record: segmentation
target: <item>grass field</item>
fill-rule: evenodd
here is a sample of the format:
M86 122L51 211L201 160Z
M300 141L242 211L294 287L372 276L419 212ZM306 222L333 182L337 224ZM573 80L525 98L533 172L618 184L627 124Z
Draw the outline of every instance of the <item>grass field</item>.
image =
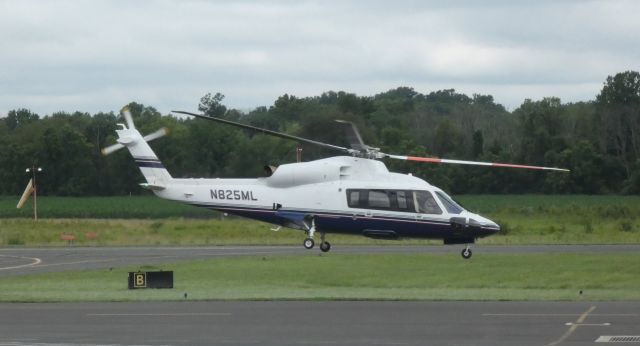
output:
M302 232L284 229L278 232L272 232L269 225L244 219L228 217L222 219L221 214L159 199L152 196L138 196L134 197L80 198L44 197L39 199L40 220L36 222L30 219L30 207L16 212L15 198L0 197L0 246L58 246L67 245L66 241L61 240L61 234L74 234L75 244L90 245L218 245L241 244L299 244L303 237ZM640 196L607 196L484 195L480 196L459 196L459 200L470 210L489 217L500 224L503 230L501 234L479 240L485 244L599 244L640 243ZM361 237L330 235L333 244L397 244L398 242L375 241ZM422 240L400 241L409 244L434 243ZM98 236L92 240L87 235L94 234Z
M18 277L3 278L0 282L0 301L110 301L183 300L185 292L190 300L217 300L240 299L262 300L281 299L344 299L437 300L640 300L640 254L483 254L468 261L446 254L398 254L346 255L327 254L314 256L282 256L227 258L162 265L162 270L174 270L175 289L127 290L127 272L140 269L132 267L109 270L75 271Z
M456 197L468 210L492 216L514 215L531 216L554 216L568 214L582 218L640 218L640 196L599 196L576 195L461 195ZM174 218L178 217L207 219L218 218L218 214L210 211L160 199L151 195L142 196L108 197L56 197L42 196L38 198L39 215L43 218L142 219ZM18 196L0 196L0 218L32 218L31 201L22 209L16 209Z
M137 196L97 197L58 197L42 196L38 197L38 213L40 218L68 218L111 219L152 219L178 217L203 219L220 217L217 213L211 211L161 199L151 195ZM33 218L32 199L21 209L16 208L19 197L0 196L0 218Z
M181 300L186 292L189 299L335 299L452 300L640 300L640 254L483 254L464 262L457 256L437 254L329 255L228 258L163 265L162 269L175 271L176 289L132 291L126 289L126 273L140 268L116 268L112 270L73 271L20 277L11 277L0 279L0 301L108 301ZM61 234L74 234L74 245L104 246L119 245L220 245L243 244L300 244L303 238L301 231L283 229L272 233L269 225L161 200L151 196L86 198L43 197L39 199L40 221L30 220L31 209L15 210L16 198L0 197L0 246L69 246L61 238ZM504 228L501 234L480 240L483 244L595 244L640 243L640 196L560 196L526 195L522 196L457 196L459 200L470 210L491 218ZM383 241L354 236L328 235L335 247L341 244L418 244L435 243L422 240L400 241Z

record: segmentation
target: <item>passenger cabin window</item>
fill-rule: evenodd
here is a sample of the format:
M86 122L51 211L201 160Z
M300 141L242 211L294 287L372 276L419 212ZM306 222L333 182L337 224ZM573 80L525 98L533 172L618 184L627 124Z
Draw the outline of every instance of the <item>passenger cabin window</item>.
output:
M370 208L381 209L390 209L391 205L389 195L388 197L387 191L383 190L370 190L368 196L368 205Z
M407 201L408 197L407 195L412 193L409 191L398 191L396 192L396 196L398 207L398 209L403 210L407 210L408 206Z
M358 207L360 198L360 191L358 190L348 190L348 205L351 207Z
M437 214L442 214L442 211L436 202L432 194L427 191L399 190L367 189L347 189L347 201L350 208L389 210L414 213Z

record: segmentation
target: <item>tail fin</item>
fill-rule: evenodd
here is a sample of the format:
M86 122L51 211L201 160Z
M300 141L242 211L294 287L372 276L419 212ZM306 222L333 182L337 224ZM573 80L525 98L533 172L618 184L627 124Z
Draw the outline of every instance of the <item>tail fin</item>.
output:
M167 129L162 129L144 137L140 133L135 127L129 112L125 107L123 113L128 127L123 124L117 124L122 128L116 131L118 136L117 143L102 150L103 155L107 155L121 148L126 147L133 157L147 182L146 184L141 184L142 187L154 190L163 190L172 179L172 177L160 161L147 142L148 141L161 137L167 133Z
M122 144L128 149L145 178L148 184L140 184L144 187L153 190L163 190L172 179L170 174L160 161L149 145L135 128L131 129L127 129L117 130L118 137L118 142Z

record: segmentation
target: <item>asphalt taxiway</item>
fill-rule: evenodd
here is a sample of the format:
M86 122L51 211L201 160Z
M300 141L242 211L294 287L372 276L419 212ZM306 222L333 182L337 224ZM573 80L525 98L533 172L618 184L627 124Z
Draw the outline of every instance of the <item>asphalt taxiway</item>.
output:
M323 302L314 301L286 302L180 302L116 303L0 304L0 345L8 346L145 345L477 345L481 346L510 345L601 345L595 342L605 336L640 335L640 302L353 302L349 301Z
M635 336L640 346L640 302L485 302L303 301L184 302L72 303L0 303L0 346L183 345L490 345L596 345L612 336ZM2 276L27 275L46 272L157 264L230 256L277 255L319 255L317 249L309 251L299 246L226 246L222 247L122 247L0 248L0 287ZM485 253L638 253L639 245L573 245L569 246L475 246L475 257ZM452 256L459 256L460 246L334 246L331 253L448 253Z
M225 246L203 247L78 247L71 246L51 248L0 248L0 277L35 274L47 272L105 268L126 266L155 265L165 263L221 257L266 255L318 255L319 249L306 250L301 246ZM474 246L474 256L480 256L484 253L610 253L631 252L640 253L640 245L535 245L533 246ZM453 256L458 256L462 246L411 246L395 245L373 246L341 246L335 243L330 253L349 254L382 253L449 253Z

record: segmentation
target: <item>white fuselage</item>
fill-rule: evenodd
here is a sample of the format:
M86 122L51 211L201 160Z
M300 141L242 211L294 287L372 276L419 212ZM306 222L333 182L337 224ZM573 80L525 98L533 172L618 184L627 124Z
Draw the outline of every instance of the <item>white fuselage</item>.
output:
M451 218L463 219L468 223L470 219L475 220L484 231L471 236L475 238L493 233L500 228L490 220L462 209L453 214L439 196L446 195L441 190L414 176L390 172L381 161L345 156L339 156L308 162L281 165L270 177L251 179L172 179L163 190L153 190L159 197L244 216L285 226L304 229L306 215L314 217L319 231L361 234L368 231L394 232L398 236L437 238L447 238L448 232L452 231ZM432 211L418 208L417 191L430 193L438 207L432 206ZM366 192L370 200L348 202L350 191L358 191L357 196ZM374 200L374 193L381 195L381 190L393 197L393 202ZM367 203L382 203L371 208ZM452 238L462 236L451 233Z

